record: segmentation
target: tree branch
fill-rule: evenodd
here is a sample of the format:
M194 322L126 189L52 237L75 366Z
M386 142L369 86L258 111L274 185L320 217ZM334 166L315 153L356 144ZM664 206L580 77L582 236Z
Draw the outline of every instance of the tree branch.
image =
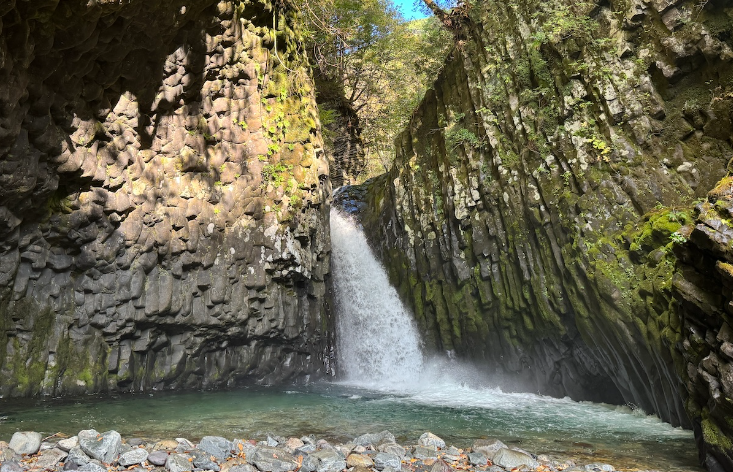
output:
M449 14L444 10L433 0L422 0L426 5L441 22L449 28L451 23Z

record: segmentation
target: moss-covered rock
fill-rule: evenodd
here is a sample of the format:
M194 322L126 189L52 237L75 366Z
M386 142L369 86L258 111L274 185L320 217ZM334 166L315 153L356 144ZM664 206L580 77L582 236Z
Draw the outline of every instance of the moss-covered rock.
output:
M10 2L0 7L0 109L5 110L0 119L0 396L226 386L245 381L266 383L324 375L329 368L331 320L326 301L329 266L328 198L331 192L308 60L300 45L299 16L290 1L240 0L94 2L41 0L32 2Z
M724 348L718 337L730 312L724 264L730 263L727 242L729 183L725 179L709 197L707 193L724 176L733 151L730 95L733 85L732 11L723 2L619 3L526 0L519 2L474 4L464 26L463 39L398 141L395 167L385 176L365 183L361 220L391 276L414 311L431 349L453 350L514 387L561 396L633 404L672 423L695 428L709 467L733 468L726 439L733 434L725 420L728 397L710 390L723 379L709 368L713 381L699 373L704 359ZM720 365L728 365L727 356L716 354ZM713 401L717 414L703 413ZM695 207L705 197L717 202Z

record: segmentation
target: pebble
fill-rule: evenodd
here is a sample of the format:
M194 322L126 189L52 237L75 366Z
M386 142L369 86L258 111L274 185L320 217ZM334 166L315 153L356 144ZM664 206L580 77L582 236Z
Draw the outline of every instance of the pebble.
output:
M147 458L147 461L151 464L155 466L164 466L168 458L168 453L163 450L158 450L150 453Z
M513 470L526 471L542 466L543 472L615 472L613 465L597 463L577 465L571 460L561 460L545 455L537 456L494 439L475 441L472 447L465 450L446 445L444 440L430 432L420 435L418 442L405 446L396 443L395 438L389 431L365 434L343 444L332 443L310 436L298 438L285 438L270 434L262 441L247 439L229 439L218 436L206 436L196 443L184 438L173 440L151 441L135 438L124 441L116 431L100 433L93 429L79 432L77 436L41 444L41 434L31 432L15 433L10 442L15 449L11 449L9 444L0 441L0 451L7 455L0 466L0 472L61 472L65 471L88 472L187 472L195 471L236 472L340 472L348 468L352 472L457 472L509 472ZM17 450L36 449L35 453L18 454Z

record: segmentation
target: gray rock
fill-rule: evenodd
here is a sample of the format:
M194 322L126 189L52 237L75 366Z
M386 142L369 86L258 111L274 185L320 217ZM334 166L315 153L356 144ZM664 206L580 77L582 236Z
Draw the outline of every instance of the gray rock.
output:
M353 443L356 445L366 446L373 445L377 445L386 442L395 443L395 437L390 432L385 430L379 433L368 433L360 436L354 439Z
M313 472L317 470L319 465L319 461L317 458L309 456L305 456L300 469L299 468L299 472Z
M244 464L242 465L236 465L230 468L228 472L257 472L256 468L249 464Z
M68 463L73 463L79 466L85 465L91 461L91 458L84 453L81 448L77 446L71 449L68 454L66 461Z
M504 448L497 451L492 460L493 463L507 469L519 468L521 465L525 465L531 468L535 468L539 466L538 462L530 456L521 452Z
M453 472L453 469L443 460L438 459L435 463L431 468L431 472Z
M42 438L41 434L36 432L18 432L14 433L9 443L9 447L18 454L27 454L25 455L35 454L40 449Z
M444 440L430 432L426 432L421 435L417 443L421 446L434 446L440 449L446 448L446 444Z
M177 444L176 449L175 447L175 452L182 453L187 453L195 449L196 447L192 442L185 438L176 438Z
M382 452L394 454L400 457L400 458L404 458L406 454L406 450L401 446L397 444L389 443L384 443L377 447L379 452Z
M166 469L171 472L181 472L192 471L193 468L193 464L190 456L183 454L173 454L169 455L165 464Z
M0 467L0 472L23 472L23 468L19 462L12 460L9 461L5 461Z
M106 468L94 462L90 462L81 466L77 469L76 470L80 472L107 472Z
M88 456L92 458L108 464L116 460L119 456L121 445L121 437L119 433L115 431L108 431L101 434L94 430L87 430L79 433L79 443L80 447Z
M487 456L480 452L474 452L468 454L468 459L470 464L473 465L485 466L487 464L488 460Z
M251 462L262 472L284 472L294 470L297 466L294 457L286 451L282 449L264 446L258 448L253 455Z
M231 456L231 451L233 446L232 442L222 437L210 436L204 436L201 440L197 448L214 456L220 460L225 460Z
M305 444L305 445L296 449L295 449L294 453L297 454L310 454L316 451L317 449L315 445L313 444Z
M334 449L323 449L310 455L309 457L317 459L318 463L317 472L330 472L339 471L346 468L347 464L343 455Z
M413 450L412 454L414 458L421 460L430 459L437 459L437 448L434 446L416 446Z
M461 451L456 448L453 445L446 450L443 456L444 460L456 461L460 460L460 457Z
M53 448L42 452L39 456L35 465L35 467L43 469L49 469L54 468L57 464L68 456L68 452L62 450L57 448Z
M241 440L239 439L235 439L232 444L232 450L237 454L241 453L246 455L246 457L250 457L254 454L258 447L248 441Z
M148 455L147 460L149 463L155 466L164 466L166 463L169 455L167 452L160 450L152 452Z
M585 470L588 472L599 472L597 471L606 472L614 472L615 468L611 465L607 464L589 464L585 466Z
M193 464L195 468L200 469L207 470L211 470L216 472L220 471L220 467L215 461L215 456L203 451L197 450L192 453L193 459Z
M73 448L78 446L79 442L77 436L72 436L72 437L65 439L60 440L56 446L63 451L68 452Z
M473 451L483 453L489 460L493 460L494 455L501 449L507 449L508 447L502 442L493 438L492 440L479 440L475 441L473 447Z
M140 448L136 448L131 450L120 455L118 462L121 466L125 467L129 467L133 465L140 464L147 460L149 453L144 449Z
M374 458L375 468L381 471L387 467L391 467L397 470L401 470L401 460L399 456L395 454L390 453L380 452Z

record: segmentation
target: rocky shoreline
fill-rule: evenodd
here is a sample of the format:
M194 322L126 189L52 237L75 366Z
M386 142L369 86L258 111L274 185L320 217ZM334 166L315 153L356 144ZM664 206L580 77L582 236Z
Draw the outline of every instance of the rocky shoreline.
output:
M147 472L176 472L199 471L228 472L454 472L461 471L510 472L611 472L616 469L608 464L577 464L570 460L535 454L507 445L496 439L477 439L471 448L461 449L448 445L440 437L428 432L422 434L416 444L400 445L389 431L362 435L345 444L335 444L310 436L287 438L271 435L262 441L205 436L197 444L183 438L173 440L123 439L116 430L100 433L92 429L81 431L74 437L64 437L59 434L44 438L38 432L16 432L8 443L0 441L0 472L33 472L50 471L109 472L118 471Z

